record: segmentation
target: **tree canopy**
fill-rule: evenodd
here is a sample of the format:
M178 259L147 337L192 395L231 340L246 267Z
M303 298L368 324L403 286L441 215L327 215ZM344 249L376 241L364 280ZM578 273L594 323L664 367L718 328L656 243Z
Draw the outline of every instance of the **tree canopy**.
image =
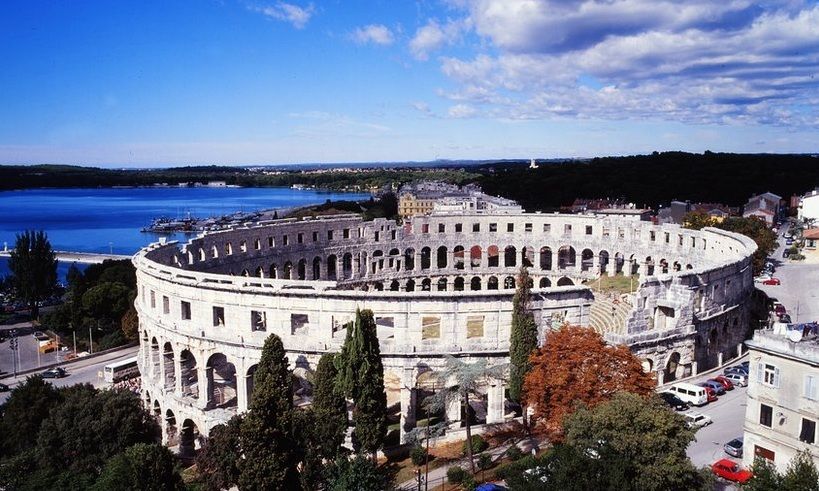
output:
M32 318L38 318L38 302L47 298L54 293L57 287L57 262L55 254L44 231L26 231L17 235L14 248L11 252L8 266L12 274L13 282L19 296L26 302L30 309Z
M729 217L722 221L715 220L704 212L695 211L687 213L683 219L683 225L687 228L699 230L705 227L715 227L728 231L742 234L754 240L757 246L757 250L754 254L752 259L754 274L759 274L763 269L766 259L778 246L776 241L777 235L768 227L766 223L756 217Z
M754 462L753 469L753 477L743 489L751 491L819 491L819 472L809 451L804 450L797 453L795 457L789 462L786 471L782 473L778 472L774 464L765 459L757 457Z
M529 276L527 268L522 265L517 280L517 290L513 299L513 307L510 338L510 351L509 396L512 401L519 402L523 400L522 396L524 379L531 367L529 358L533 351L537 349L538 335L537 325L529 308L530 295Z
M655 382L651 376L643 372L641 361L625 346L608 346L600 334L588 328L565 325L559 329L548 332L543 345L529 358L532 367L525 380L524 387L526 403L534 408L534 418L537 425L553 439L558 440L562 437L562 420L580 403L592 406L608 400L617 392L624 391L646 396L654 390Z
M35 446L37 434L43 421L47 418L49 411L55 407L62 399L61 395L53 385L46 382L39 376L28 376L25 381L14 388L2 409L2 418L0 422L0 458L10 456Z
M347 429L347 403L343 393L335 386L338 372L335 365L335 354L329 353L323 355L319 360L314 378L313 407L316 434L321 436L316 443L316 451L323 458L332 459L338 455L344 440Z
M93 491L107 491L111 490L126 491L177 491L185 488L176 466L177 462L173 454L164 446L160 444L154 444L138 443L128 448L123 452L110 459L106 464L99 478L91 489Z

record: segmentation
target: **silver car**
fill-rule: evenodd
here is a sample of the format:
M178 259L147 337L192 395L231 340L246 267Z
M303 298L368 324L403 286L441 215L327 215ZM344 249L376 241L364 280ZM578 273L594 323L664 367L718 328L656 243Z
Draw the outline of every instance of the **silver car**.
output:
M732 382L735 386L744 387L748 385L748 380L746 376L740 373L736 372L734 373L729 373L724 375L724 377Z
M737 458L741 458L743 454L743 437L739 437L732 440L724 445L724 450L727 454Z
M706 426L714 422L712 420L709 416L700 413L694 412L690 412L685 414L684 413L684 418L689 428L698 428Z

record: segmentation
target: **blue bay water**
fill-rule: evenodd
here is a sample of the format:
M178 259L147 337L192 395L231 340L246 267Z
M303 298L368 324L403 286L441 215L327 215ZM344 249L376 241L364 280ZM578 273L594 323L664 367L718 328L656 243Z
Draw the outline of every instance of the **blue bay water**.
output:
M328 192L316 190L296 190L288 188L206 188L151 187L147 188L36 189L0 192L0 248L5 244L13 248L16 234L28 229L45 230L54 250L126 254L131 254L162 236L180 240L188 238L183 234L155 234L139 232L141 228L150 224L151 220L158 217L183 218L189 214L199 218L265 209L281 209L322 203L328 200L369 200L370 194ZM7 259L0 258L0 275L8 274ZM68 266L60 264L61 278Z

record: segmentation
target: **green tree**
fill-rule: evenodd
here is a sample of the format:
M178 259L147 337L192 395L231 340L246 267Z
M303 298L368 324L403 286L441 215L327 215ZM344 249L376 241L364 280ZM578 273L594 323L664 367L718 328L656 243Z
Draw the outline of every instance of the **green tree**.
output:
M808 450L801 450L796 455L789 463L786 471L782 477L780 482L781 486L779 489L783 491L819 491L819 473Z
M517 281L517 290L513 299L513 308L511 326L510 341L509 396L512 401L521 403L524 379L531 367L529 360L530 355L538 346L538 332L534 317L529 308L530 294L530 279L527 267L521 266Z
M185 489L179 473L176 467L176 458L164 445L139 443L128 448L122 453L115 456L107 462L99 478L91 489L95 491L107 491L111 490L126 491L175 491Z
M712 227L717 223L708 213L701 211L692 211L687 213L683 217L683 227L695 230L699 230L706 227Z
M382 473L373 461L357 454L354 458L338 457L327 469L327 491L347 491L351 490L362 491L382 491L390 488L389 479Z
M343 393L336 388L336 384L338 373L335 363L336 354L329 353L323 355L320 359L317 366L314 380L313 401L312 405L315 418L315 426L316 432L320 437L317 442L316 453L323 458L332 459L339 455L347 430L347 404Z
M694 440L695 432L686 426L681 416L667 410L659 398L653 395L647 398L620 391L613 398L590 409L583 405L564 419L564 430L567 444L575 449L574 454L587 457L595 469L599 487L604 489L645 490L685 490L702 489L709 484L704 477L693 465L686 454L687 445ZM565 474L569 482L575 477L571 474Z
M203 488L208 491L217 491L237 485L240 474L239 464L242 456L241 430L242 426L242 416L234 416L226 423L215 426L210 430L208 438L203 447L196 457L197 468L200 474Z
M763 221L755 217L730 217L715 226L721 229L742 234L754 240L757 246L757 250L753 255L752 259L753 269L755 275L760 273L764 267L765 262L767 258L778 246L776 241L777 235L772 231L768 227Z
M750 491L769 491L780 490L782 486L782 477L778 472L774 464L770 461L760 457L756 457L752 466L753 476L744 488Z
M481 391L490 381L503 379L508 368L507 364L490 366L487 359L483 358L471 363L466 362L450 355L445 355L445 368L436 375L443 389L429 398L426 402L429 411L444 411L452 403L458 403L462 410L462 413L467 415L466 426L466 441L472 442L470 414L470 398L481 398ZM467 454L473 475L476 470L471 445L467 445Z
M143 407L138 397L129 391L99 391L86 383L60 390L64 400L52 409L42 424L37 437L38 458L40 465L57 473L72 475L88 475L96 477L99 471L111 457L138 443L153 443L159 438L160 430L155 420Z
M116 282L102 282L88 289L82 296L82 306L86 313L94 319L105 319L111 321L116 321L118 325L121 318L133 303L134 292L124 284Z
M265 342L260 361L254 374L254 389L248 412L244 418L241 427L241 443L244 458L240 462L239 488L245 490L286 489L299 489L299 475L297 467L301 459L300 443L296 439L294 433L294 417L291 373L288 369L288 362L281 339L272 333Z
M2 420L0 420L0 457L6 457L34 447L36 443L36 437L43 422L47 417L49 413L61 400L60 394L52 384L45 382L40 376L30 376L13 390L2 409Z
M375 454L382 446L387 431L386 416L386 394L384 390L384 373L375 321L371 310L358 310L354 324L348 330L340 356L339 381L347 396L353 400L354 405L353 418L355 425L353 436L354 447Z
M8 266L13 278L13 282L19 296L26 302L30 309L32 318L37 319L39 311L37 303L47 298L55 292L57 279L57 262L55 254L44 231L26 231L17 235L14 249L10 254Z

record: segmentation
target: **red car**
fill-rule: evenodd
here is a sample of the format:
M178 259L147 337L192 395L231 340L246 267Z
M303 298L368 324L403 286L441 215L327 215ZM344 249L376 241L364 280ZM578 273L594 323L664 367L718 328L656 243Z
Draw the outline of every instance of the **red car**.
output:
M780 279L774 277L766 280L761 283L764 285L775 285L773 286L781 285L781 283Z
M715 392L712 388L708 387L702 387L706 390L707 398L707 402L709 403L714 402L718 400L718 398Z
M712 380L722 384L726 391L735 389L734 388L734 386L732 382L724 376L723 375L719 375L709 380Z
M750 470L741 468L737 463L728 459L722 459L711 465L714 474L724 479L741 484L747 483L753 476L752 472Z

